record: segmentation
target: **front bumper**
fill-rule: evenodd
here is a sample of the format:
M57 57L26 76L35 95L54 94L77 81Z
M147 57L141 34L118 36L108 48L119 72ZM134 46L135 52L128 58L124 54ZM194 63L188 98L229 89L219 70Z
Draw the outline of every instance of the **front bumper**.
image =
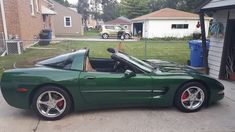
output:
M210 104L216 103L218 101L223 99L225 95L224 91L223 90L221 91L216 91L218 90L211 92L209 103Z

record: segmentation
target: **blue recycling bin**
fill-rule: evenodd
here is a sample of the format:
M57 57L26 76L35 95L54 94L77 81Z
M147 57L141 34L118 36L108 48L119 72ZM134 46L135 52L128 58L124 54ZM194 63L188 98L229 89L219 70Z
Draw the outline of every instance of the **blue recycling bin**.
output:
M202 40L191 40L190 42L189 40L190 55L190 65L194 67L203 67L203 51L202 44ZM207 49L209 49L209 41L206 41Z
M44 29L43 32L47 34L47 40L48 38L51 42L52 36L52 30L50 29Z

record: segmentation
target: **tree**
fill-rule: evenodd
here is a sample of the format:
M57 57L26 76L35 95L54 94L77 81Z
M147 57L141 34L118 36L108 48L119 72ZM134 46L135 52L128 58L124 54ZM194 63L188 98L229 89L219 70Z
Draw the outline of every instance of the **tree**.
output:
M94 20L95 18L97 25L98 23L98 19L99 21L102 17L100 10L100 7L102 0L94 0L94 7L91 9L90 14L94 16Z
M70 4L69 3L67 0L54 0L57 2L67 7L69 7Z
M117 16L117 11L116 13L117 9L117 5L118 5L116 0L102 0L101 3L102 4L103 14L102 13L101 17L104 21L108 21L116 18Z
M87 26L87 21L89 14L89 7L88 0L78 0L77 8L78 14L79 12L82 16L83 22L85 25L86 28Z
M203 2L206 0L181 0L181 2L179 4L178 9L180 9L185 11L194 12L197 7Z
M64 1L64 5L67 7L71 6L70 5L70 3L66 0Z
M194 12L195 9L204 1L206 0L149 0L149 6L152 11L158 10L164 8L168 7L169 8L177 9L190 12Z
M122 11L124 15L125 16L131 19L142 15L146 14L150 12L149 5L149 1L147 0L122 0L120 4L121 4L122 8L123 11Z

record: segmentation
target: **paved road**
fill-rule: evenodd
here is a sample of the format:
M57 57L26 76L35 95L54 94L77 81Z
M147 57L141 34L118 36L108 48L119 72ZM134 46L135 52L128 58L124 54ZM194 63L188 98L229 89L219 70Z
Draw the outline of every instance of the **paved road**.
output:
M131 108L125 109L103 110L99 110L84 112L79 112L73 113L58 121L45 121L41 120L30 111L23 110L17 109L7 105L0 95L0 132L30 132L34 131L39 132L51 132L56 131L77 132L235 132L235 97L233 96L235 92L235 84L227 82L223 82L226 86L226 97L220 102L214 105L204 109L196 113L188 113L188 114L177 111L175 108Z

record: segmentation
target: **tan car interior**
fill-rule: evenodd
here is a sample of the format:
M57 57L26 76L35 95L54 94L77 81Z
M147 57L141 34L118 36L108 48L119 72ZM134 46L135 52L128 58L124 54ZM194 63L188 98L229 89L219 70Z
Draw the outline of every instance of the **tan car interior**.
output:
M96 71L92 66L90 62L89 57L87 57L86 60L86 71Z

